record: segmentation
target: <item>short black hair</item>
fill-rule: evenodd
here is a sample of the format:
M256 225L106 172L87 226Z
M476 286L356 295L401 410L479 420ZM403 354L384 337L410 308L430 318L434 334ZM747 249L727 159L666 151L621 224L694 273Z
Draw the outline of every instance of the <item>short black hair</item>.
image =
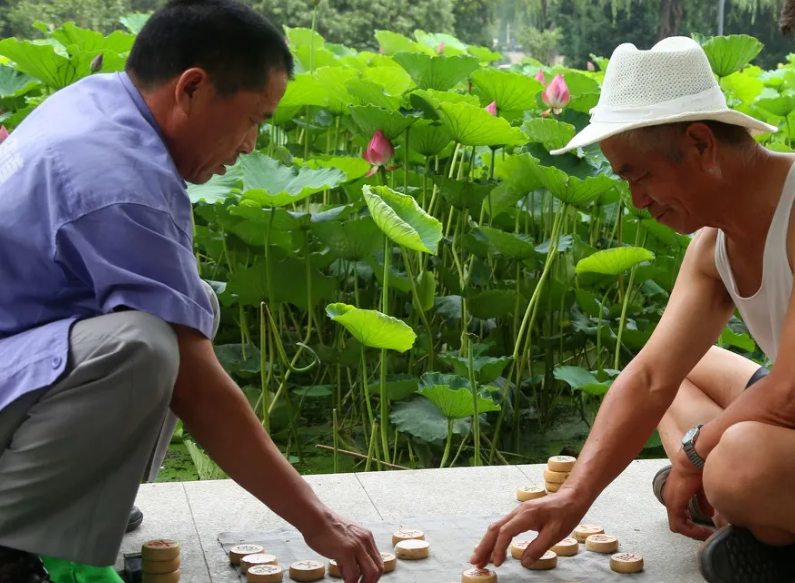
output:
M193 67L200 67L207 71L220 95L228 96L242 90L262 90L267 86L268 74L274 70L286 73L289 78L293 76L294 66L293 58L282 34L268 19L251 8L235 0L171 0L149 18L137 36L127 60L125 69L140 87L152 89Z

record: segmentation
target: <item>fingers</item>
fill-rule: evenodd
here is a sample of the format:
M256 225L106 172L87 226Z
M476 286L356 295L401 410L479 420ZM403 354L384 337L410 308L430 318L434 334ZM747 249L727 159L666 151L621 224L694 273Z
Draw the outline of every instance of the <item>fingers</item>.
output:
M379 553L377 562L365 547L360 547L357 557L362 575L362 583L375 583L379 580L383 573L384 567Z
M341 575L345 583L359 583L360 579L362 575L356 560L356 556L354 554L346 552L344 555L340 555L336 560Z
M488 563L493 551L495 547L495 543L499 535L500 528L511 519L514 512L504 518L490 525L480 543L476 548L469 562L479 568L485 568ZM495 556L495 562L497 557Z
M496 567L501 566L506 557L506 551L514 536L528 530L535 530L529 521L532 517L530 510L527 510L515 516L500 526L496 531L496 537L491 555L493 558L493 562Z
M541 530L533 541L528 545L523 554L521 560L523 566L528 567L540 559L547 551L564 537L559 535L557 540L553 540L557 534L554 529L548 527Z
M380 551L371 531L366 531L365 543L364 546L366 554L371 558L378 571L378 575L376 579L377 580L384 574L384 563Z

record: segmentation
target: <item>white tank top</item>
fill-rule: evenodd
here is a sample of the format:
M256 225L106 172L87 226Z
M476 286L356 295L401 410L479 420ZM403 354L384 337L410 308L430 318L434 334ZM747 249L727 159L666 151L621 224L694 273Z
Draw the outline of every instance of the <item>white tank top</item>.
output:
M749 297L744 297L739 294L726 251L724 233L718 229L715 253L715 261L718 272L754 340L774 364L776 359L785 317L793 287L793 274L789 264L787 250L787 238L790 213L795 195L795 163L790 169L767 235L763 257L763 272L761 284L756 293Z

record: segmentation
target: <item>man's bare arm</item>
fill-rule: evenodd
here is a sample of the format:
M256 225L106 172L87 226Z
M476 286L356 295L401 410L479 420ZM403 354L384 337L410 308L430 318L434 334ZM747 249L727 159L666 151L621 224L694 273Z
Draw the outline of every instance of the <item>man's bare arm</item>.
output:
M301 532L312 549L326 557L337 560L346 583L356 583L362 576L362 583L375 583L383 572L383 562L371 533L339 516L324 505L309 486L284 457L266 433L243 393L219 363L209 340L194 330L175 326L180 352L179 371L171 406L186 428L214 461L236 482Z
M668 304L658 326L647 344L618 377L607 394L574 470L564 487L575 491L590 503L620 474L642 449L673 400L681 383L715 341L731 315L733 305L714 267L714 231L703 230L695 236L688 249Z

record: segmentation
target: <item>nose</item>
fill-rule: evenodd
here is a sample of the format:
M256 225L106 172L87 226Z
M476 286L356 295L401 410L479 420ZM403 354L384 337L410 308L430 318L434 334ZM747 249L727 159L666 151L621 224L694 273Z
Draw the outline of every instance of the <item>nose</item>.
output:
M256 147L256 143L258 135L259 128L260 127L256 126L249 131L245 136L241 144L241 153L245 154L249 154L253 152Z
M645 190L637 186L630 183L629 186L633 205L639 210L645 209L653 200L646 194Z

